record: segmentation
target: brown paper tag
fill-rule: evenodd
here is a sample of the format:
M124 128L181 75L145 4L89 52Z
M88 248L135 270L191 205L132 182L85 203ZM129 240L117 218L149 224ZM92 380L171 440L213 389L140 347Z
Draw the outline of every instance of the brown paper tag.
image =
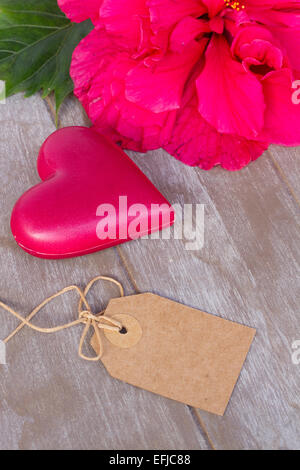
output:
M104 315L117 319L125 327L121 333L108 331L102 332L104 351L102 361L110 375L125 382L183 403L220 415L224 413L254 337L256 330L186 306L150 293L146 293L111 300ZM92 345L98 354L97 342L93 336Z

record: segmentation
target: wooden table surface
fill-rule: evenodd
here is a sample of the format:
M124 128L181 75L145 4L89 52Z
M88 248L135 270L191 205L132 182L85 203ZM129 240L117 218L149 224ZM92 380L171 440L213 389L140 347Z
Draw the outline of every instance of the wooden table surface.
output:
M0 449L300 449L300 365L292 364L293 342L300 339L299 282L299 248L300 150L273 147L261 158L240 172L231 173L218 168L208 172L185 166L160 149L145 155L129 154L171 203L205 204L205 244L200 251L187 251L182 240L138 240L85 257L59 261L47 261L33 258L16 246L9 228L10 213L17 198L27 189L39 181L36 170L36 159L39 148L46 137L55 130L52 100L43 101L38 94L28 100L19 95L7 100L6 105L0 105L1 199L0 252L0 298L25 315L43 299L68 284L75 283L81 286L97 274L112 275L124 284L126 294L150 291L217 315L257 328L258 332L224 417L219 417L140 390L111 378L101 363L87 363L77 357L80 327L49 335L42 335L25 328L7 345L7 366L0 366ZM36 321L42 327L74 319L76 300L64 297L40 314ZM60 126L89 124L78 102L70 98L63 106L60 116ZM0 311L0 339L5 337L18 323L5 312ZM99 298L97 309L117 293L114 287L98 285L94 298Z

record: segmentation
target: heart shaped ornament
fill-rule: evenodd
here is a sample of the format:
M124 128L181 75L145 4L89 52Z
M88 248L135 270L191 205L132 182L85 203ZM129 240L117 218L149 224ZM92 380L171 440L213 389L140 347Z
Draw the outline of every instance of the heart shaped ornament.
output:
M42 182L29 190L18 200L13 210L11 220L11 230L16 241L21 248L32 255L42 258L55 259L79 256L94 252L156 232L174 223L174 211L169 203L141 171L119 147L91 129L83 127L68 127L55 132L44 143L40 151L37 164L38 172Z

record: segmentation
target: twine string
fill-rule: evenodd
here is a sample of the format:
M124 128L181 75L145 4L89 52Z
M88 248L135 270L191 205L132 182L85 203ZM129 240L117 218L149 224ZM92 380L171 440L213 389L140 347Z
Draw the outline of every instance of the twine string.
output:
M0 307L10 313L21 322L12 333L3 340L4 343L8 343L25 325L35 331L46 334L50 334L74 327L80 324L84 324L85 326L80 339L78 350L79 357L87 361L99 361L103 354L103 347L100 329L120 332L123 327L121 323L111 318L104 315L105 310L95 314L92 311L86 297L90 290L97 281L102 280L111 282L118 286L120 293L120 297L124 297L124 290L122 285L116 280L110 277L102 276L98 276L90 280L83 292L78 286L74 285L68 286L47 298L42 302L25 318L6 304L0 301ZM79 294L78 313L78 319L52 328L45 328L39 327L31 323L32 318L44 308L48 304L55 299L70 291L75 291ZM90 357L83 354L83 346L91 326L94 329L99 352L95 357Z

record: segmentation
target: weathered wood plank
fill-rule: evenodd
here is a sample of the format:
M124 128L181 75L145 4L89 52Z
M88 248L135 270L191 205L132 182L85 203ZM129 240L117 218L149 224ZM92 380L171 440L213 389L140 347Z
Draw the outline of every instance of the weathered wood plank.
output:
M110 378L101 364L86 363L77 357L77 349L81 331L80 327L52 335L43 335L24 329L8 345L8 366L0 366L0 449L132 449L163 448L178 449L209 448L200 427L188 407L134 388ZM56 261L39 260L24 253L15 243L9 229L10 214L15 201L25 190L39 181L35 168L38 150L44 139L55 129L46 105L38 95L26 101L21 95L8 100L6 106L0 106L0 119L1 131L0 140L2 184L0 190L1 201L0 252L1 261L0 298L24 314L29 313L32 308L45 298L66 285L76 283L81 286L99 273L113 276L122 282L128 294L135 292L115 249L72 260ZM77 302L71 294L53 303L38 316L36 323L42 326L55 325L73 319L77 311ZM117 294L115 287L98 285L94 292L98 311L106 303L109 297ZM6 312L0 311L0 339L5 337L17 323Z
M199 411L199 419L205 428L212 445L218 449L294 449L300 447L300 370L291 360L292 342L300 337L298 304L299 292L299 217L298 208L291 192L267 154L241 172L229 173L218 168L208 173L186 167L160 150L145 155L131 154L132 158L172 203L205 204L205 244L203 250L196 252L186 251L184 242L173 240L140 240L123 245L117 249L138 290L155 292L204 310L258 328L258 333L225 416L221 418ZM79 112L70 109L64 116L64 125L78 121Z
M300 148L288 148L284 147L270 146L269 153L273 160L275 166L280 176L286 183L289 187L290 191L300 205Z

